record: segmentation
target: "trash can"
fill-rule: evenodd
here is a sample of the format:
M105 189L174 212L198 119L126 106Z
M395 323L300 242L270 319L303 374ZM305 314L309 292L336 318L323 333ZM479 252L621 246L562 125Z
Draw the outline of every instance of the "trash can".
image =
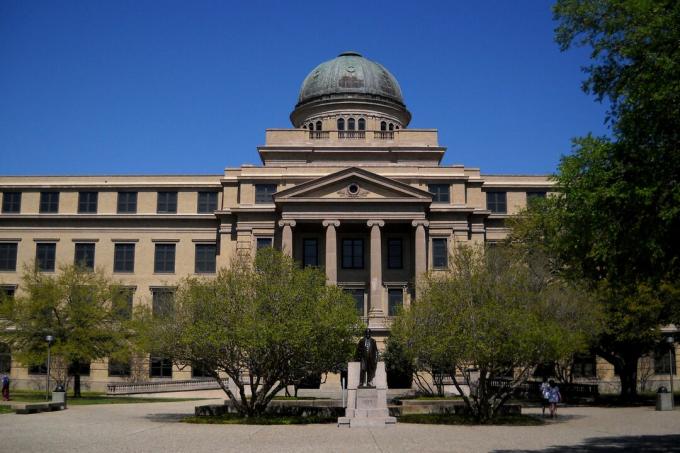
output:
M659 411L664 411L673 410L673 396L668 390L665 386L661 386L657 391L656 410Z
M67 398L65 389L62 385L58 385L54 390L52 393L52 402L55 403L63 403L64 407L65 410L67 402L66 399Z

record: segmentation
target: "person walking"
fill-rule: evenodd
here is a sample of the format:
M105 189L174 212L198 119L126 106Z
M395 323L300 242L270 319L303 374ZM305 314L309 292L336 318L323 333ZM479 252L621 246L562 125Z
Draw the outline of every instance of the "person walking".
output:
M542 379L542 383L540 387L540 391L542 403L542 416L545 417L546 408L549 406L550 388L547 377L544 376Z
M549 398L548 398L550 409L550 417L554 419L557 414L557 405L562 399L559 389L554 380L551 379L549 382Z
M9 401L10 399L9 386L10 382L8 374L4 374L2 378L2 397L4 401Z

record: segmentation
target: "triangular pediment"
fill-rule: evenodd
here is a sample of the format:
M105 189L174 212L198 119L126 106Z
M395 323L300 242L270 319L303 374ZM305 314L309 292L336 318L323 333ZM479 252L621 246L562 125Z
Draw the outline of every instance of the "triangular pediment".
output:
M388 201L417 202L430 203L432 198L430 193L401 182L355 167L351 167L296 186L279 192L274 196L275 202L328 201L360 200L369 201Z

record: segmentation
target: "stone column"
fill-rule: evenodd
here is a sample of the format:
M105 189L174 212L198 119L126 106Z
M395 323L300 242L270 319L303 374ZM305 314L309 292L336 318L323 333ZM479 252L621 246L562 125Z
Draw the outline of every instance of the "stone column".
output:
M336 229L340 224L339 220L325 220L321 223L326 229L325 267L328 284L337 284L337 242Z
M280 220L278 223L279 226L283 228L282 235L282 246L281 248L283 253L291 257L293 256L293 234L292 229L296 224L296 220Z
M421 278L427 269L427 259L426 236L425 228L429 226L429 222L425 220L413 220L412 225L416 228L415 233L415 281Z
M381 232L380 228L386 224L381 220L368 220L367 225L371 228L370 237L370 304L369 317L384 317L386 312L383 305L382 270L382 255Z

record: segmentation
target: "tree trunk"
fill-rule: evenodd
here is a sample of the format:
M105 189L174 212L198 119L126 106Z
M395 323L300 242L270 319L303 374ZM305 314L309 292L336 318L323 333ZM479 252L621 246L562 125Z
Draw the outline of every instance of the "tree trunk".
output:
M76 398L80 398L81 396L81 384L80 375L78 371L74 374L74 390L73 397Z
M635 356L635 357L629 356L631 357L625 357L617 367L615 364L615 369L619 375L621 386L620 398L624 401L632 401L636 399L638 395L637 390L637 366L639 357Z

